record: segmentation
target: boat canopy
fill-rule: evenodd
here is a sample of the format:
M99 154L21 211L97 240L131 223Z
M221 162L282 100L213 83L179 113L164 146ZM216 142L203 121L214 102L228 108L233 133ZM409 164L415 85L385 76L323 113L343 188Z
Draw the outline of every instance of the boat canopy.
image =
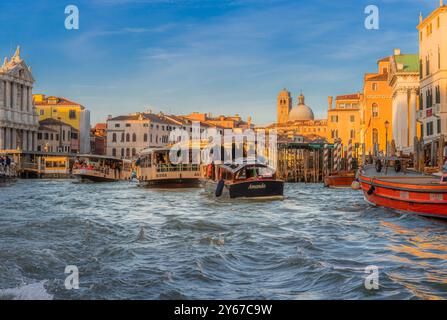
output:
M275 171L273 168L265 164L259 163L252 163L247 162L243 163L239 163L225 164L219 165L219 167L233 174L234 174L248 167L251 168L267 168L271 169Z

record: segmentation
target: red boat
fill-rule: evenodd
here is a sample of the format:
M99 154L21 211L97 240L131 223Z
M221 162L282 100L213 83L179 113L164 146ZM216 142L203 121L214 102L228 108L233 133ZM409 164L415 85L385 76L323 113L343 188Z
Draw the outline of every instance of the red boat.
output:
M441 182L441 178L433 175L426 175L415 172L396 172L393 168L383 169L384 173L377 171L374 166L368 166L360 171L360 182L366 201L373 205L380 206L422 215L443 218L447 218L447 184Z
M354 172L342 172L338 173L335 173L324 177L324 183L325 187L334 188L346 188L351 187L352 183L355 181L356 177Z

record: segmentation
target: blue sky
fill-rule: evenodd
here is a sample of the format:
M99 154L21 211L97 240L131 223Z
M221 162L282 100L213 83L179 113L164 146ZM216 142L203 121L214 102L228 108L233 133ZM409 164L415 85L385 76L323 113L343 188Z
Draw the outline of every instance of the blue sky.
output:
M239 114L244 117L251 115L256 124L266 124L276 119L276 94L284 87L292 92L295 104L301 89L306 96L306 103L313 108L317 117L326 117L327 96L356 92L362 90L363 73L376 71L376 60L392 53L393 48L398 47L405 53L418 53L418 36L416 28L420 11L425 16L439 4L439 0L337 0L288 1L282 0L91 0L87 1L63 0L0 0L0 53L2 57L12 55L18 43L22 48L22 56L31 67L36 80L34 92L66 97L79 102L91 110L92 122L104 121L108 114L117 115L150 109L169 113L184 114L194 111L222 114ZM371 3L380 8L380 30L366 30L364 8ZM78 6L80 13L80 30L65 30L65 6L70 4Z

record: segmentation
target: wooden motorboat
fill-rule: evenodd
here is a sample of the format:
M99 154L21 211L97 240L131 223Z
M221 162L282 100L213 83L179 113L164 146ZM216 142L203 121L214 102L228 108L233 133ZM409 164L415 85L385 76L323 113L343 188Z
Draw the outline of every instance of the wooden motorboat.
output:
M256 163L243 163L241 164L217 165L208 165L206 168L206 173L204 182L205 190L217 197L235 198L262 199L266 200L283 199L284 185L284 181L276 178L276 170L264 164Z
M359 179L364 195L366 201L371 204L412 213L428 216L447 218L447 185L444 181L445 177L424 174L412 171L397 171L393 168L388 168L377 173L376 166L369 165L360 170Z
M334 188L349 188L356 179L356 177L355 172L351 171L353 172L337 172L330 175L324 177L324 183L325 187Z
M140 185L159 188L195 188L201 186L200 172L200 168L198 164L172 164L169 158L170 148L158 148L156 149L146 149L141 152L136 163L137 170L136 175Z

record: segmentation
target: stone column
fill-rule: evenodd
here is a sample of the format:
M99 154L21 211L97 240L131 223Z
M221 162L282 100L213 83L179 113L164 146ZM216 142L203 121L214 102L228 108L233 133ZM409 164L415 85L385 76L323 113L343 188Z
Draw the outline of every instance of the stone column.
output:
M11 149L11 129L9 128L5 128L5 150L7 150Z
M392 139L396 144L397 145L398 144L399 134L399 130L398 111L398 96L397 92L394 92L393 96L392 105Z
M12 107L11 100L11 85L10 81L6 81L6 92L5 101L5 105L7 108L11 108Z
M33 144L31 152L32 151L36 151L37 149L37 133L35 132L32 133L33 140Z
M2 150L6 149L5 146L5 129L2 127L0 127L0 150Z
M414 141L417 134L417 88L412 88L410 94L410 102L409 109L410 113L409 134L409 144L413 149L414 147Z
M11 137L12 135L11 142L11 149L15 150L16 148L17 150L17 129L13 128L11 130Z
M33 144L33 133L32 131L28 131L27 139L28 141L28 151L34 151Z
M22 150L27 151L28 151L28 130L23 130L22 137Z
M397 123L398 121L397 129L397 133L398 139L395 141L397 150L401 150L408 146L408 94L406 89L401 89L397 91Z

